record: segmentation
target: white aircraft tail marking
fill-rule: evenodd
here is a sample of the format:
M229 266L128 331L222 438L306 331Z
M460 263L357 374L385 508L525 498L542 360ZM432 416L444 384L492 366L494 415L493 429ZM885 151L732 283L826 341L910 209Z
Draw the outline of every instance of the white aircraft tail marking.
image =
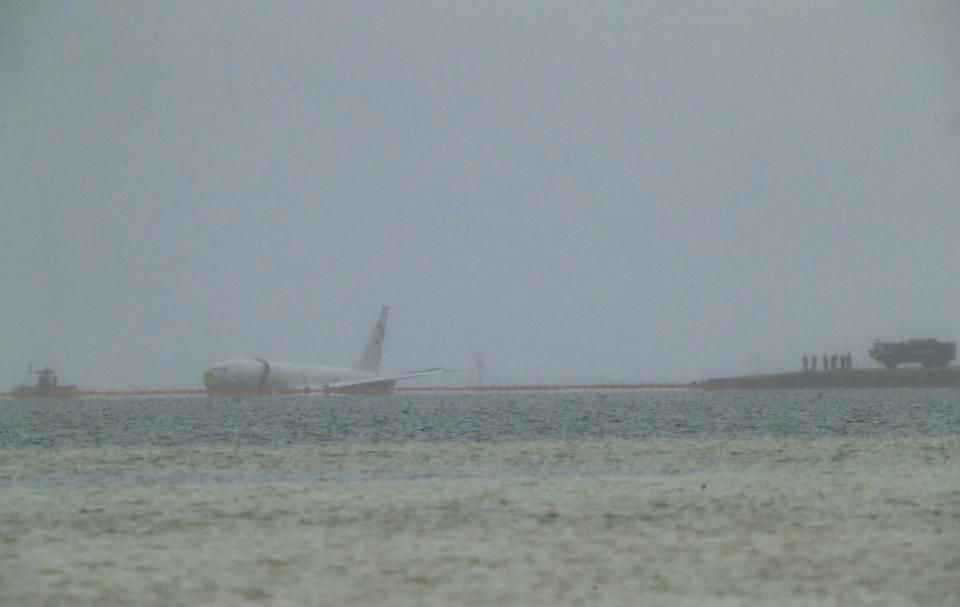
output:
M379 369L385 332L385 328L389 307L384 306L381 311L378 321L374 327L369 340L359 361L356 366L357 369L373 373L377 373Z

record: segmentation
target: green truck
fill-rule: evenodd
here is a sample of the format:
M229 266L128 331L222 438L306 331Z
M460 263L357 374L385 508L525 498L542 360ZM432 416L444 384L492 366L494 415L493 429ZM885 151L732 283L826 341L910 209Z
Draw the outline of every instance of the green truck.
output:
M924 338L908 339L904 342L880 342L876 339L867 354L873 359L883 364L889 369L894 369L901 363L918 363L927 368L936 367L945 367L956 358L956 344L952 342L941 342L936 339Z

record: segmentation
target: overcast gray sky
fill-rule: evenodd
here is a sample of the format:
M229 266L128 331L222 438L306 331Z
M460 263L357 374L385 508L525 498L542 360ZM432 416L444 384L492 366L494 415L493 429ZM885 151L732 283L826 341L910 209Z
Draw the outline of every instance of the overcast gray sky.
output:
M0 390L26 379L26 364L54 365L61 379L89 388L200 387L203 368L220 359L257 356L280 361L351 363L358 357L381 305L391 305L384 370L401 371L437 365L470 368L475 350L486 355L486 382L683 381L721 375L796 369L803 353L851 352L862 367L871 340L928 336L959 340L960 271L960 2L834 2L190 2L7 2L0 4L0 255Z

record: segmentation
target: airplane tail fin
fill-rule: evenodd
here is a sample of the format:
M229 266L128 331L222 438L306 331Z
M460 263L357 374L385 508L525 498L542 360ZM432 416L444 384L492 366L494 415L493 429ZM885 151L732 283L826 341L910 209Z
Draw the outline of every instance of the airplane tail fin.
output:
M389 307L384 306L381 310L379 318L372 332L369 340L365 348L362 356L356 366L359 369L376 373L379 369L385 332L386 323Z

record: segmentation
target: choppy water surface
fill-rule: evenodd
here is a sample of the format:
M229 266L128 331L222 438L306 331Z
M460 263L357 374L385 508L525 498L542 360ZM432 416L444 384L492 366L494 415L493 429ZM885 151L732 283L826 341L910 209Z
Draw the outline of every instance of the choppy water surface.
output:
M672 391L403 394L363 396L343 395L332 396L84 398L36 400L7 398L0 403L0 447L77 447L223 444L272 445L342 442L402 442L625 439L650 438L764 438L800 436L875 436L960 434L960 390L864 390L741 392Z
M960 586L960 390L847 390L721 393L690 391L431 394L125 399L0 400L0 604L128 604L132 605L261 604L954 604Z

